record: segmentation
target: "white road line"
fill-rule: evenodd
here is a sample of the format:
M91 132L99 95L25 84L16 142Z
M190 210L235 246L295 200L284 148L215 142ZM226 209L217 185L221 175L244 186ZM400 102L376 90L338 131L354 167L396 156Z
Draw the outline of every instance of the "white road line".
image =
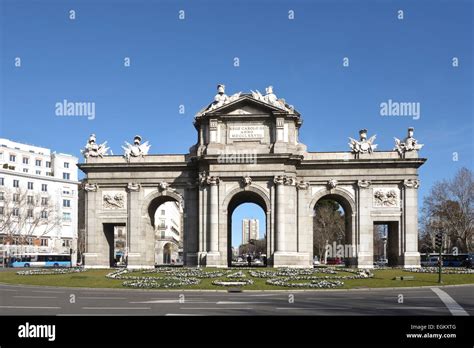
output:
M128 298L122 297L84 297L80 296L82 297L77 297L77 299L81 299L81 300L85 299L92 300L125 300Z
M321 308L307 307L301 308L283 307L277 307L276 310L348 310L352 309L352 307L342 308Z
M83 310L144 310L142 309L148 310L152 308L150 307L82 307Z
M393 306L381 307L377 307L374 309L380 310L384 310L388 309L390 310L394 309L398 310L407 309L418 309L422 310L431 309L444 309L444 307L428 306L407 306L401 305L399 306Z
M167 316L202 316L202 314L193 314L177 313L168 313L164 315Z
M31 292L40 293L60 293L62 294L66 292L64 291L57 291L41 290L35 290ZM71 292L73 291L71 288Z
M133 304L137 304L141 303L146 304L169 304L178 303L183 304L187 303L200 304L210 304L210 303L214 304L217 302L213 301L205 301L185 300L152 300L150 301L133 301L128 303Z
M219 304L257 304L268 303L270 302L265 302L249 301L243 302L245 301L219 301L215 304L221 305Z
M61 309L61 307L45 307L27 306L0 306L0 308L4 308L19 309Z
M431 288L432 291L438 295L438 296L448 309L454 317L455 316L469 316L469 315L452 297L444 291L439 288Z
M2 291L9 292L18 292L18 290L16 289L6 289L0 288L0 292L4 292Z
M222 307L182 307L179 309L186 310L253 310L253 308L246 308L240 307L236 308Z
M58 298L55 296L28 296L18 295L16 296L12 296L15 298L36 298L41 299L54 298Z

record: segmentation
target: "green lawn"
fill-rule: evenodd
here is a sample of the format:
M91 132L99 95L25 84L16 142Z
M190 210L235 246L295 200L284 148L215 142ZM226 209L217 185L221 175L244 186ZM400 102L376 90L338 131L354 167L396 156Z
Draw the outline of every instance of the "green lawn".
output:
M109 279L104 276L112 271L110 270L88 270L84 272L58 275L35 275L25 276L16 274L16 270L0 271L0 283L37 285L50 286L73 287L112 288L127 288L122 285L124 280ZM419 286L438 286L438 275L434 274L416 273L408 272L398 269L391 270L378 270L374 271L374 277L369 279L363 279L343 280L344 285L337 289L364 288L398 287ZM266 278L255 278L250 276L247 270L243 270L247 279L252 279L255 284L243 286L243 289L252 290L295 290L300 288L292 288L269 285L265 284ZM462 284L474 284L474 274L443 274L443 285ZM184 289L201 289L224 290L228 287L216 286L211 283L216 279L230 281L226 277L220 278L210 278L201 279L201 284L182 287ZM145 276L150 277L163 276L165 275L160 273L144 274L140 272L134 272L130 275L137 276ZM392 280L397 276L414 276L414 280ZM338 272L338 275L350 275L350 273L342 272ZM216 271L217 269L206 268L205 271ZM316 275L331 276L327 274L314 274ZM273 269L258 269L271 271Z

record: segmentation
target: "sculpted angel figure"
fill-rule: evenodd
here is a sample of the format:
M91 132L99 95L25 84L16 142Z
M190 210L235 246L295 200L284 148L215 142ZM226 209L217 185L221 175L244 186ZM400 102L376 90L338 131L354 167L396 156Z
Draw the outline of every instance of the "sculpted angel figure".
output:
M86 145L85 144L85 148L81 150L81 152L85 158L92 157L102 157L108 153L109 147L106 146L107 142L107 141L101 144L97 144L96 141L96 136L95 134L91 134Z
M367 138L367 129L363 129L359 131L360 136L360 140L358 141L350 137L349 136L350 141L349 145L353 153L371 153L375 150L377 146L374 142L376 137L376 135L373 136L368 139Z
M133 145L125 141L126 146L121 146L124 150L124 157L129 161L131 156L132 157L142 157L148 154L149 149L151 146L148 141L147 141L142 144L141 143L142 139L141 136L137 135L134 138L134 143Z

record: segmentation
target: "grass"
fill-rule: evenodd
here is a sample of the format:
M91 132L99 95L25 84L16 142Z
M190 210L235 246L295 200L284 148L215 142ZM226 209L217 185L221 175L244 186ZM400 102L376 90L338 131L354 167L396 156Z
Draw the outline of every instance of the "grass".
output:
M112 271L108 269L102 269L98 270L88 270L82 273L77 273L57 275L37 275L27 276L17 275L15 270L6 270L0 272L0 283L48 286L73 287L106 288L127 288L122 285L123 280L109 279L104 276ZM337 289L373 288L396 287L425 286L438 286L438 274L417 273L409 272L398 269L390 270L374 270L374 278L366 279L343 280L344 286ZM442 274L443 285L466 284L474 284L474 274ZM246 290L294 290L294 288L281 287L277 286L267 285L265 278L254 278L249 275L247 270L243 270L247 277L254 280L254 284L242 287ZM184 289L192 289L225 290L227 287L216 286L211 283L216 279L229 281L232 280L222 277L220 278L201 279L201 284L182 287ZM408 276L414 276L414 280L392 280L397 276ZM143 274L134 271L132 275L143 276L159 276L164 274ZM351 275L348 273L342 272L338 272L338 275ZM216 271L216 269L207 268L206 271ZM329 274L316 274L324 276Z

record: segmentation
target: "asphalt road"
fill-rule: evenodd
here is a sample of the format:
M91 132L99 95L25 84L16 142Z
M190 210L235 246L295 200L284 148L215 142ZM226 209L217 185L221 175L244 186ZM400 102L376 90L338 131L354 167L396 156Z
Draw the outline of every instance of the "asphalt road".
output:
M452 315L474 315L474 285L433 288L340 290L316 291L250 291L238 293L221 291L171 291L104 289L91 289L9 285L0 284L0 315L169 315L330 315Z

